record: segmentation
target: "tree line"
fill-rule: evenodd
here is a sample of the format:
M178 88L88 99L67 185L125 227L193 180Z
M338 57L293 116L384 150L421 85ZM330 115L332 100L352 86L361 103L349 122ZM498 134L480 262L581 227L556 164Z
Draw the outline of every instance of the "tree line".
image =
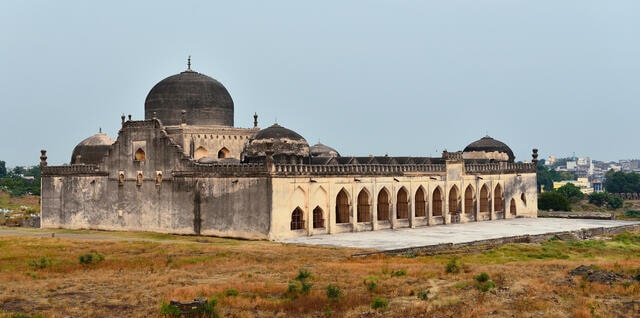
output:
M9 193L13 196L19 196L27 194L40 195L40 185L41 181L40 176L40 166L24 167L26 166L18 166L12 169L8 169L6 166L6 162L0 160L0 189L5 192Z

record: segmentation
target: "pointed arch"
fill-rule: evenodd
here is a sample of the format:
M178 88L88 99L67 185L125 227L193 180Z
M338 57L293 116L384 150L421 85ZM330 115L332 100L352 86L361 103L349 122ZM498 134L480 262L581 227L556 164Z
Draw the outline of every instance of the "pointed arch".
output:
M389 193L387 189L383 187L380 191L378 195L377 206L377 220L381 221L384 220L389 220L390 218L390 197Z
M141 148L138 148L135 153L134 157L136 161L144 161L146 159L146 155L145 151Z
M336 223L349 223L349 209L350 211L349 197L347 192L343 187L338 194L336 198L336 210L335 208L336 216Z
M304 228L303 212L301 208L300 207L296 207L293 211L291 215L290 229L293 230L299 230Z
M230 151L225 147L224 147L219 150L217 155L218 159L230 158Z
M433 192L432 199L432 205L433 209L432 212L433 216L442 216L443 212L443 205L442 192L440 188L440 186L437 186Z
M472 186L468 185L465 191L465 196L464 203L465 213L467 213L471 214L475 213L476 206L475 204L474 191Z
M313 228L315 229L320 228L325 228L324 211L318 206L316 206L313 211Z
M502 188L500 184L497 184L494 191L493 201L494 209L495 212L503 212L504 210L504 201Z
M512 198L510 201L510 208L509 208L511 216L512 215L516 215L517 211L516 210L516 203L515 198Z
M204 157L208 157L209 154L207 149L205 147L201 146L199 146L194 152L194 159L197 160L198 160Z
M482 186L480 193L480 208L479 212L483 213L488 212L489 212L489 191L487 186L486 184Z
M453 214L457 214L459 210L459 208L458 189L456 185L453 185L450 190L449 192L448 207L449 213Z
M297 186L294 191L289 201L291 205L296 206L306 206L305 202L306 200L306 192L301 186Z
M363 188L358 195L357 201L357 222L371 222L371 205L369 200L370 196L366 188Z
M426 199L425 192L422 186L420 186L416 192L415 197L415 216L418 217L422 217L426 216L426 204L427 200Z
M520 197L524 205L526 206L527 202L526 201L526 197L525 193L521 193L521 197Z
M398 191L397 195L396 212L396 218L399 219L408 219L409 215L409 202L408 195L407 191L405 187L401 187Z

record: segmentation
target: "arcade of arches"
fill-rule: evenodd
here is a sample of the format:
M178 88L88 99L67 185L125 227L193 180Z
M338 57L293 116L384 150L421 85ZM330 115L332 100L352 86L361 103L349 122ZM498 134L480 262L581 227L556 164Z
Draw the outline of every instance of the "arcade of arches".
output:
M440 186L436 186L429 195L421 185L417 188L412 199L408 190L401 186L393 196L385 186L373 198L366 186L358 192L354 206L352 206L349 192L343 187L335 197L335 209L327 217L320 206L315 206L310 217L313 221L309 226L315 229L324 229L329 219L334 218L336 224L348 224L352 222L351 213L355 212L356 223L370 223L374 221L383 221L414 219L426 219L431 218L440 219L440 223L436 220L433 224L444 223L455 223L460 221L460 215L464 215L467 221L482 220L496 218L504 218L504 199L502 186L498 182L492 190L486 183L482 186L477 200L474 187L470 185L466 186L463 197L455 184L448 189L448 196L444 197L444 192ZM298 206L291 213L291 230L300 230L305 228L305 212ZM526 193L518 193L516 197L510 198L508 213L513 217L517 215L516 200L521 200L521 204L526 205ZM450 216L450 220L445 220L444 216ZM496 214L492 217L488 217L492 213ZM481 213L487 217L480 217ZM416 206L413 210L412 205ZM375 211L375 215L371 212Z

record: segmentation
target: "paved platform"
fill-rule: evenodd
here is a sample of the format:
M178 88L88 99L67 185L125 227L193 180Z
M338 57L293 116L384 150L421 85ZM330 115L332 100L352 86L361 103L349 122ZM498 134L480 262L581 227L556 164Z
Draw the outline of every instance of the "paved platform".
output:
M524 235L534 235L603 227L607 228L635 224L640 224L638 221L627 221L579 219L539 218L520 218L512 219L476 222L461 224L450 224L416 228L412 229L408 228L360 232L341 233L329 235L318 235L280 240L285 243L318 245L375 249L380 250L392 250L413 247L417 247L447 243L462 243L495 238Z

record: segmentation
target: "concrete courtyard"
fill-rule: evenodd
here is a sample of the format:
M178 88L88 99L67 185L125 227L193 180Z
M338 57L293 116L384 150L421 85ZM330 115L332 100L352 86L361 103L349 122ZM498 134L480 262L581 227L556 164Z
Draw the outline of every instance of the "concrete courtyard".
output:
M280 241L285 243L318 245L375 249L380 250L390 250L439 244L444 243L462 243L480 240L523 235L533 235L603 227L607 228L640 223L636 221L599 220L583 219L536 218L520 218L514 219L499 220L458 224L451 224L417 228L407 228L360 232L343 233L328 235L321 235L293 238Z

